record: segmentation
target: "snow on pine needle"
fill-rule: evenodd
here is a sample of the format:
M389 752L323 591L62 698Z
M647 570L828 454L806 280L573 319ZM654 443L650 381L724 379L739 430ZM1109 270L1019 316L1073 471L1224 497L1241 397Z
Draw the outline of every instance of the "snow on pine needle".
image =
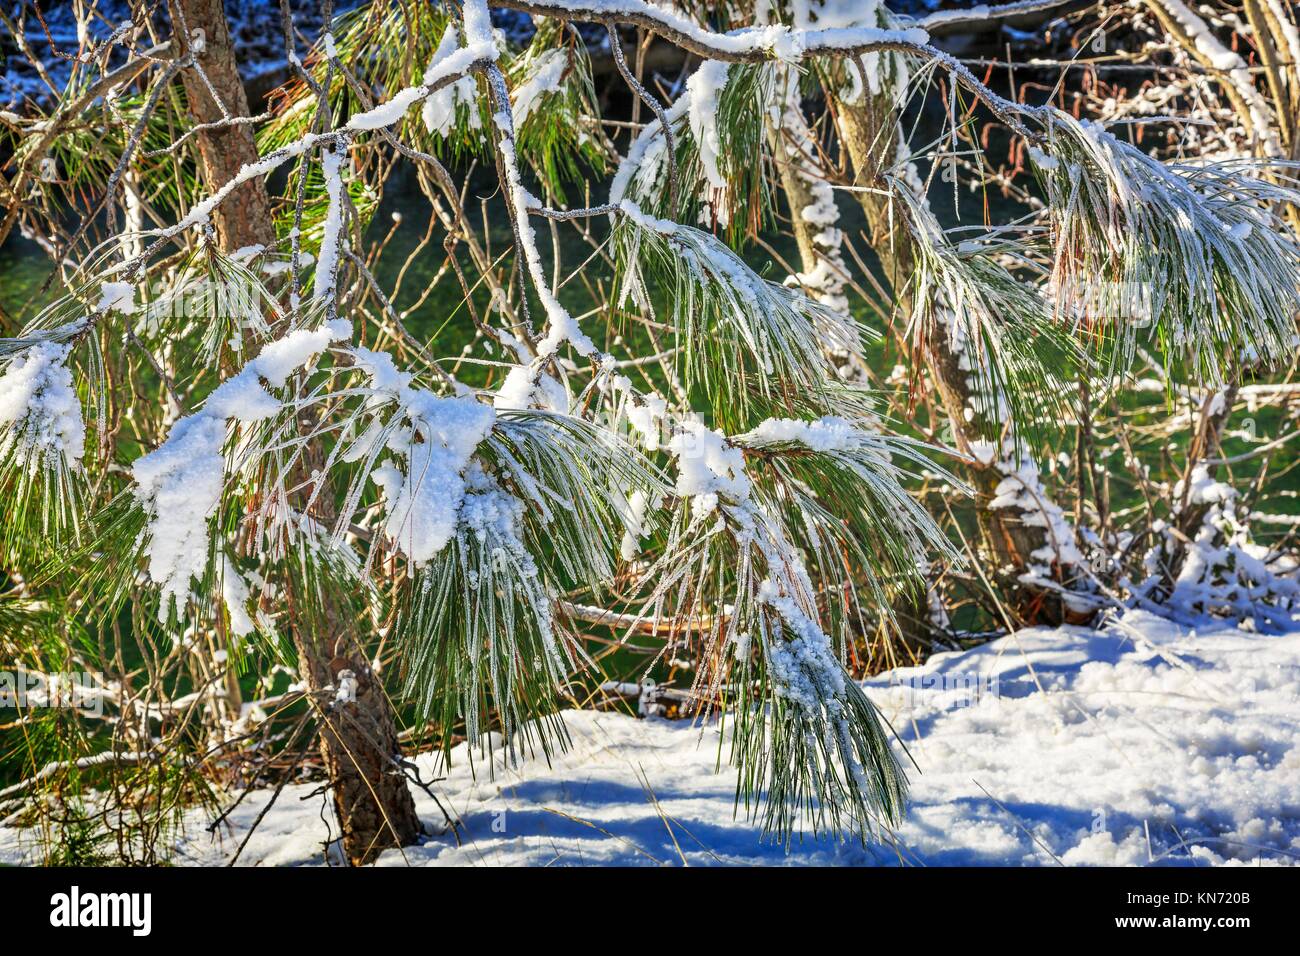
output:
M665 111L674 146L674 155L669 157L669 143L657 119L651 121L638 134L618 168L610 188L610 202L630 200L649 215L698 224L706 228L721 227L729 242L738 242L747 230L769 222L772 200L761 160L766 148L767 128L765 118L778 88L776 67L769 63L737 64L707 60L689 79L682 93ZM678 191L675 197L671 189L670 165L676 170Z
M523 541L524 503L507 490L476 461L467 470L456 530L446 546L418 569L401 602L394 633L405 649L405 691L423 716L439 722L446 748L452 744L452 729L463 720L467 737L486 747L482 732L489 728L494 713L499 719L511 757L521 742L530 752L537 746L549 754L558 723L552 701L574 659L573 642L557 630L551 590L540 566Z
M988 440L998 441L1008 421L1016 423L1017 442L1022 434L1038 442L1042 435L1073 415L1068 384L1085 362L1082 350L1053 318L1021 250L1015 244L996 240L953 243L925 204L917 201L909 189L902 185L893 193L901 202L914 242L914 270L911 282L912 311L906 333L920 355L938 338L943 338L943 352L955 356L967 380L972 425ZM1027 268L1029 281L1023 280L1008 268L1008 263Z
M231 424L253 425L276 416L285 405L266 388L284 389L290 376L303 368L335 341L347 338L351 331L346 322L336 322L313 330L298 329L265 346L243 369L214 388L198 411L175 422L161 446L137 459L131 467L135 499L148 516L145 550L150 580L160 588L159 621L166 623L173 606L180 617L188 602L192 579L204 580L213 552L209 523L219 507L226 484L227 462L225 448Z
M1186 360L1207 383L1221 383L1230 372L1224 360L1275 362L1292 355L1296 344L1295 317L1300 308L1300 245L1281 217L1286 206L1300 202L1300 193L1289 185L1256 177L1267 170L1249 161L1169 164L1153 159L1095 124L1051 110L1047 124L1047 153L1035 151L1035 171L1049 194L1055 245L1050 289L1065 320L1097 337L1115 337L1114 366L1128 368L1140 337L1152 337L1169 363Z
M907 779L890 744L890 735L877 710L856 682L850 679L824 631L797 600L785 594L769 579L760 587L760 600L769 611L755 621L764 646L766 669L772 692L769 707L760 713L753 709L738 718L732 747L748 755L740 760L741 772L750 765L769 781L764 817L764 830L786 840L809 817L814 833L822 829L865 835L882 832L900 822L907 797ZM747 734L740 729L752 721L753 727ZM762 773L769 760L770 772Z
M456 530L466 486L464 475L474 453L496 422L495 409L469 395L442 397L412 385L413 375L398 370L390 355L358 347L350 353L368 380L372 393L366 403L365 414L373 417L360 435L349 440L342 455L344 461L366 460L367 465L347 498L352 505L359 497L359 485L367 474L383 492L383 529L390 542L418 568L444 548ZM378 413L391 406L387 421L380 420ZM375 461L383 451L391 454L376 466Z
M730 63L706 60L687 78L686 87L689 98L687 117L689 128L696 144L698 160L707 184L705 205L720 225L725 226L729 223L727 190L729 181L722 172L721 163L723 148L718 126L719 97L727 84Z
M599 113L589 57L584 43L574 35L572 26L552 18L539 21L537 31L526 49L511 61L507 70L518 154L560 204L567 201L566 185L581 181L584 169L602 174L613 151L595 118Z
M467 76L431 94L425 101L421 109L421 119L428 133L446 138L450 136L459 123L471 130L482 129L481 111L478 104L478 86L475 77ZM440 65L451 57L460 47L458 30L454 23L448 23L426 71L425 82L429 83L437 78Z
M614 578L614 559L624 535L654 528L654 516L631 517L626 511L626 489L648 500L662 498L667 489L657 469L615 435L581 419L547 412L506 411L498 418L467 469L455 530L445 547L415 571L399 602L393 633L406 649L406 688L424 715L442 722L446 747L453 743L451 731L463 719L473 740L496 712L512 755L519 746L548 753L564 740L556 709L556 695L582 656L555 599L578 586L599 596Z
M7 362L0 378L0 425L6 428L0 440L0 460L9 460L29 473L44 468L78 469L84 452L85 427L71 371L66 365L71 348L68 344L45 342L31 346Z
M798 828L867 834L899 817L907 786L878 715L846 672L841 658L849 615L834 605L841 600L857 603L852 584L833 574L846 558L863 561L881 592L919 583L914 550L929 544L951 554L939 530L899 484L904 472L890 461L894 451L923 464L919 447L873 434L841 418L827 417L810 421L774 419L731 439L697 421L681 422L667 446L677 470L675 493L679 504L671 521L665 553L646 575L656 585L645 605L682 623L699 666L693 692L701 710L727 709L732 760L740 773L737 796L776 838L787 839ZM878 534L858 538L859 526L846 527L846 519L876 522ZM814 585L803 555L810 555L821 589ZM827 478L829 462L837 462L838 478ZM830 632L819 622L824 618L836 623ZM839 507L856 500L859 512Z
M67 363L72 345L50 341L36 343L13 355L0 369L0 486L12 487L6 537L11 539L31 503L40 518L40 527L44 532L57 531L69 525L77 528L79 496L73 480L81 473L86 431L79 398Z
M826 593L846 595L843 600L826 602L827 619L836 635L847 636L850 625L863 625L858 611L867 604L889 618L897 595L922 587L915 556L928 554L935 560L957 564L962 561L932 517L908 491L904 483L925 473L939 478L968 493L965 485L929 458L934 448L916 440L884 433L863 423L830 416L814 420L770 419L732 440L764 463L758 490L784 518L788 527L801 529L800 547ZM844 555L849 555L862 580L844 570Z
M687 389L699 388L711 401L715 422L726 427L745 427L751 408L817 406L854 415L861 408L851 389L838 384L828 352L861 353L861 330L852 319L797 290L762 279L724 242L700 229L646 216L631 200L624 200L614 239L621 275L620 304L632 302L647 315L654 316L658 308L654 289L661 291L681 350L680 366Z

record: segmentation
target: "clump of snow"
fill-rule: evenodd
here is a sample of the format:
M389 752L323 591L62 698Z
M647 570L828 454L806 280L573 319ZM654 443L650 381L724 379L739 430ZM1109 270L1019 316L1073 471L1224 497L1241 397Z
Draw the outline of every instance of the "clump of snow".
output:
M843 707L839 700L845 692L846 675L832 647L829 637L792 598L784 594L770 581L765 581L760 590L760 599L775 609L785 626L764 647L766 662L774 682L777 695L789 700L811 717L821 714L824 709L834 720L842 714Z
M643 447L648 451L655 451L660 448L661 432L667 418L667 401L661 396L653 393L641 397L640 403L629 403L626 410L629 423L640 436Z
M697 144L701 164L710 186L721 193L726 191L727 181L719 165L722 147L719 134L717 114L720 97L727 83L730 64L725 62L705 60L696 70L687 81L686 87L690 97L687 115L689 126Z
M1097 599L1081 592L1091 586L1088 561L1078 547L1074 529L1059 506L1043 487L1037 462L1024 449L1018 450L1004 444L1002 456L993 466L1003 477L995 487L994 496L987 506L992 511L1011 511L1020 523L1029 527L1042 529L1042 545L1031 552L1025 570L1018 576L1021 582L1029 585L1046 584L1063 579L1068 580L1079 590L1061 591L1061 598L1071 609L1079 613L1087 613L1099 607ZM976 451L977 455L988 451L987 446Z
M333 701L334 705L345 705L355 703L357 698L358 684L355 672L349 669L344 669L339 672L336 679L337 683L335 696Z
M209 558L209 520L219 503L223 486L225 460L222 452L227 426L226 419L200 412L176 421L162 446L136 460L132 467L136 498L149 514L147 557L150 580L161 588L159 618L164 621L173 601L179 610L187 601L191 578L202 578Z
M620 545L620 557L625 561L633 561L639 552L640 542L647 532L646 523L646 514L651 502L644 492L637 489L628 496L625 504L619 510L625 529Z
M411 375L397 371L390 355L357 348L353 357L369 377L373 388L385 393L398 404L394 415L400 424L389 431L386 446L397 458L388 458L372 471L371 478L383 489L385 501L384 532L418 568L442 550L455 534L466 490L464 475L473 455L496 421L495 409L468 395L444 398L410 385ZM349 457L357 457L369 451L369 437L362 436L363 450L350 452Z
M274 388L282 388L290 375L306 366L311 359L325 350L331 342L346 339L351 332L346 322L326 324L314 330L298 329L265 346L256 358L241 371L240 375L257 375Z
M298 329L269 344L238 373L215 388L199 411L174 422L163 445L134 461L131 470L135 483L134 496L148 515L147 550L149 577L161 590L159 617L164 622L173 603L181 610L187 601L191 578L202 578L208 564L210 545L208 522L220 503L225 473L224 447L230 422L252 423L272 417L283 405L263 387L262 380L275 389L284 387L289 376L305 366L333 341L348 335L347 322L335 322L314 330ZM238 612L232 611L232 628Z
M233 376L213 390L205 403L204 410L208 415L225 420L255 421L272 416L279 410L281 403L263 387L256 374Z
M68 345L45 342L31 346L11 360L0 379L0 460L5 460L12 454L19 465L33 471L42 467L79 466L84 453L85 427L71 372L66 365L70 349Z
M427 97L422 108L422 120L428 132L447 137L455 123L457 107L463 104L467 109L468 123L475 129L482 127L480 113L476 106L478 91L475 79L471 76L466 76L435 92ZM458 49L458 33L455 24L448 25L424 75L425 86L431 86L438 80L444 64Z
M343 185L341 177L341 168L345 153L342 149L328 148L322 152L321 161L328 201L327 214L324 222L318 262L315 274L314 291L315 298L322 299L332 297L334 291L342 229L343 205Z
M1040 168L1047 171L1054 171L1058 169L1060 164L1059 160L1035 146L1029 146L1029 155L1034 164Z
M372 479L383 489L386 501L385 531L416 566L425 563L442 549L454 534L465 487L461 474L470 457L442 444L427 440L413 443L408 447L405 471L391 460L387 460L372 472ZM479 416L478 409L491 410L472 399L444 399L456 411L471 405L475 406L474 413Z
M664 235L672 235L677 231L678 225L673 221L648 215L641 210L638 204L629 199L622 199L619 204L620 209L634 222L642 228Z
M493 406L498 410L527 409L536 407L560 413L567 413L569 409L569 397L562 383L552 376L542 373L539 367L528 365L517 365L512 367L493 396Z
M101 312L116 311L126 315L133 314L137 308L134 300L135 292L135 286L128 282L103 282L101 286L101 296L94 311Z
M726 86L730 64L706 59L687 81L686 87L688 99L687 118L689 128L697 145L698 156L706 179L706 205L701 211L701 222L707 222L712 219L725 226L729 219L728 202L728 181L720 165L722 150L717 114L721 95Z
M403 88L388 100L367 111L353 115L345 128L354 131L366 131L387 128L398 122L413 105L428 96L427 85ZM466 57L462 56L454 60L458 64ZM459 51L464 54L470 51Z
M749 499L751 483L745 471L743 450L729 444L724 436L697 421L684 422L670 440L668 449L675 459L678 471L675 489L679 496L690 499L694 514L705 515L717 509L721 495L730 504L745 504Z
M846 419L836 416L824 416L818 420L808 421L789 419L767 419L744 436L744 440L762 443L796 443L816 452L846 451L861 447L867 435Z
M462 17L468 44L486 46L493 43L494 32L488 7L484 0L466 0L462 5Z
M662 437L669 421L669 412L667 400L656 392L641 394L634 387L630 379L622 375L612 374L602 387L610 389L620 397L621 414L625 415L641 446L648 452L660 450Z
M1232 501L1236 495L1235 489L1225 483L1217 481L1210 476L1208 469L1204 464L1198 464L1193 469L1186 490L1188 504L1216 504ZM1175 486L1174 495L1175 499L1181 500L1184 493L1184 485L1180 482ZM1209 413L1214 415L1213 399ZM1221 397L1216 396L1221 405Z

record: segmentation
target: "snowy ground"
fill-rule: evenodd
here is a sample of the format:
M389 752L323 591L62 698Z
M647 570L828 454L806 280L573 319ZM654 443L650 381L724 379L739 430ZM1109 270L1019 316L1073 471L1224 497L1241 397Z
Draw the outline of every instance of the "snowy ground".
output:
M549 767L541 759L474 781L462 753L438 791L464 822L460 847L447 835L381 858L384 865L819 863L866 864L1144 864L1294 863L1300 853L1300 635L1262 636L1222 626L1183 630L1146 614L1132 613L1103 632L1074 628L1026 630L966 653L940 655L921 668L897 670L870 682L869 692L903 736L921 772L912 771L913 807L890 847L805 840L785 850L762 842L754 825L733 815L734 775L715 771L717 732L684 724L581 711L566 714L574 748ZM319 864L326 836L323 799L305 786L286 789L253 837L239 862L262 865ZM215 841L196 819L191 836L177 847L178 862L209 864L227 861L267 798L248 798L233 817L233 830ZM21 841L15 831L0 831L0 862L21 860ZM431 799L417 794L422 817L441 820ZM426 778L435 775L430 759L421 758Z

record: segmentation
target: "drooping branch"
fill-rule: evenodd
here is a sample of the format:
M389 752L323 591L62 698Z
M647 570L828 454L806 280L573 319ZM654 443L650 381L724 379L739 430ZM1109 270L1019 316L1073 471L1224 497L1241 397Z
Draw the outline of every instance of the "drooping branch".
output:
M646 103L658 120L666 142L669 180L669 204L670 216L675 216L678 205L678 177L674 136L663 106L636 78L627 67L617 29L613 24L607 24L608 37L614 61L623 79L642 101Z

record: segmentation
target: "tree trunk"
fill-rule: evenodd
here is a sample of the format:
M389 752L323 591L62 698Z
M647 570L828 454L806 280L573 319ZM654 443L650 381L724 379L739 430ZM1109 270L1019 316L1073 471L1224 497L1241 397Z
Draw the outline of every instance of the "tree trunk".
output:
M1187 461L1181 484L1183 493L1173 503L1174 512L1172 524L1177 533L1168 544L1170 551L1164 563L1164 590L1171 594L1189 556L1189 542L1196 538L1214 505L1209 502L1192 502L1190 498L1194 470L1199 466L1204 466L1208 480L1217 480L1219 467L1209 462L1222 453L1222 437L1238 393L1238 373L1234 372L1228 385L1222 391L1212 392L1204 399L1197 425L1188 449Z
M1069 565L1075 552L1074 540L1056 541L1051 529L1061 510L1036 487L1023 487L1016 461L1009 461L1001 448L987 462L977 456L966 470L977 495L977 511L982 535L1012 599L1012 609L1025 624L1079 622L1093 615L1070 605L1055 589L1036 587L1022 575L1034 565L1049 567L1053 578L1066 587L1081 582L1083 569ZM906 308L906 288L912 274L914 257L913 238L879 181L883 170L894 165L900 136L898 115L888 97L866 97L862 104L835 103L839 134L853 167L855 185L873 187L856 192L868 222L871 244L898 302ZM962 369L962 355L955 350L942 331L924 345L926 361L953 430L953 442L958 449L968 453L981 430L978 411L982 405L972 393L969 371ZM1009 482L1034 506L989 507L1006 491ZM1014 421L986 423L1000 429L1006 443L1014 433Z
M344 853L353 866L370 862L384 849L414 844L422 831L405 775L397 762L401 759L393 713L381 680L373 671L355 635L355 625L346 599L313 589L312 594L322 594L324 605L317 614L294 611L293 635L300 662L301 678L306 682L322 720L321 753L330 779ZM334 700L326 703L330 687L335 688Z
M791 226L799 252L801 271L787 280L796 282L814 299L832 310L848 315L849 306L845 291L848 273L841 249L842 239L833 193L817 154L814 131L808 125L802 110L797 73L792 69L781 75L784 106L779 122L768 119L768 136L789 208ZM861 357L841 343L831 342L825 348L842 380L865 383L868 372Z
M354 865L371 861L382 849L414 843L421 831L412 796L396 760L400 758L394 716L381 682L369 665L347 596L314 589L311 596L326 605L313 614L296 601L290 588L291 626L301 672L322 719L321 753L330 781L345 854ZM179 37L182 23L189 34L181 40L183 54L195 47L195 31L202 30L203 46L195 55L224 106L217 105L198 71L188 68L182 74L191 116L199 125L249 113L221 0L169 0L170 13ZM238 187L213 213L220 246L227 252L255 244L270 245L276 240L265 181L258 177ZM259 158L251 126L239 125L197 133L203 180L210 191L235 178L241 167ZM343 682L346 671L356 683L354 698L323 704ZM320 501L333 501L326 492Z
M228 117L250 116L245 90L240 78L222 0L169 0L169 10L181 55L192 54L211 84L211 92L197 69L185 69L181 74L190 114L197 124L216 123ZM240 186L212 212L220 246L228 252L254 244L270 245L275 239L268 195L263 180L256 178ZM239 125L207 130L196 136L207 187L213 188L230 180L245 165L257 161L259 154L249 125ZM197 43L198 31L202 31L202 44ZM220 104L213 99L212 90L220 99Z

